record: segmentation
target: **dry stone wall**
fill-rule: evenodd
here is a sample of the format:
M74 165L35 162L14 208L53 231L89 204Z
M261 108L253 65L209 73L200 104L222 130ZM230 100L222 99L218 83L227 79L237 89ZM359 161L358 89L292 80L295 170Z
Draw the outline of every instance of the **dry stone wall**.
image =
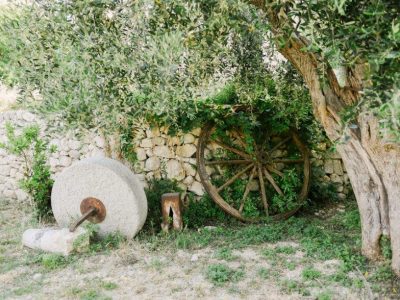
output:
M203 195L204 191L196 167L196 146L201 129L196 129L189 133L184 133L173 136L168 136L166 128L151 128L144 125L142 130L137 133L138 139L135 143L137 162L132 166L127 162L123 162L133 170L145 185L153 178L165 178L177 180L181 188L199 196ZM0 112L0 142L6 142L5 126L8 121L17 128L17 132L29 125L38 124L42 130L42 135L49 140L51 145L55 145L57 150L49 157L49 163L54 177L65 168L77 161L86 157L107 156L113 157L121 160L118 151L114 150L118 148L117 139L112 137L106 140L98 134L90 132L83 137L78 138L73 132L61 133L53 129L60 124L55 124L51 126L30 112L19 110ZM4 150L0 148L0 197L15 199L23 201L28 199L28 195L19 188L18 182L23 178L24 162L21 158L9 154ZM315 154L313 160L315 165L321 166L325 169L324 181L336 183L338 187L339 197L345 197L348 192L348 178L340 158L334 154L325 160Z

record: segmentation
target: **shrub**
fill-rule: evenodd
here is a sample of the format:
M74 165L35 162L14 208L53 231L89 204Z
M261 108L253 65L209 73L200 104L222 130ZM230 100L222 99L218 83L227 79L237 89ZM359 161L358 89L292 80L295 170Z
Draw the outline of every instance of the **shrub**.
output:
M30 195L33 201L35 210L35 215L38 220L48 217L52 215L51 206L51 189L53 185L53 181L51 178L50 168L47 163L47 155L55 150L53 147L48 148L48 143L39 136L40 132L39 126L35 125L25 127L20 135L15 134L15 129L10 123L6 123L6 128L8 143L1 143L0 148L4 148L10 153L23 158L25 164L24 177L20 182L21 187Z

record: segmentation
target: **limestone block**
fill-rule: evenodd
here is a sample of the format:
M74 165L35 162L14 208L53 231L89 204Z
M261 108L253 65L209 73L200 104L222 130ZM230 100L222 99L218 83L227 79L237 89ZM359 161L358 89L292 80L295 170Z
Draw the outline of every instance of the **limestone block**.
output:
M102 148L106 147L105 146L105 141L102 137L98 136L96 136L94 140L95 143L97 147Z
M176 155L178 156L185 157L191 157L195 154L197 149L195 145L191 144L186 144L182 146L178 146L176 151Z
M9 176L10 175L11 167L8 165L0 165L0 175L7 176Z
M19 181L20 180L24 178L24 174L21 172L17 172L15 175L15 180Z
M29 195L25 192L21 190L16 190L15 193L16 194L16 198L20 201L24 201L28 199Z
M22 117L25 121L29 122L33 122L35 119L35 115L31 114L33 113L28 112L24 112L22 115Z
M194 178L191 176L186 177L183 181L183 184L187 185L185 186L189 186L194 182Z
M340 160L333 160L333 165L334 173L338 175L343 175L343 171L342 164Z
M153 148L153 152L155 156L166 158L172 158L174 157L174 153L173 152L169 147L164 145L165 146L156 146Z
M147 156L146 154L146 150L145 150L142 148L136 148L135 152L136 152L137 159L140 161L146 160Z
M169 160L166 165L167 178L171 179L175 179L179 181L185 178L185 172L181 163L176 160Z
M158 127L154 127L150 129L147 129L146 131L146 135L148 138L159 137L160 135L160 129Z
M11 168L10 170L10 174L8 175L12 178L15 178L16 174L18 170L14 168Z
M196 174L196 169L193 164L188 163L184 163L183 166L184 169L186 174L187 175L191 176L195 176Z
M50 156L49 163L51 167L55 167L59 165L60 164L58 159L51 157Z
M168 140L168 145L171 146L178 146L182 144L180 137L174 136L172 137Z
M88 249L89 243L89 235L85 229L79 226L74 232L70 232L68 228L56 229L52 228L38 229L28 229L23 233L22 242L24 246L34 249L44 250L43 251L61 254L66 256L70 254L74 251L83 251Z
M194 142L195 140L195 138L192 134L188 133L183 136L183 141L185 144L189 144Z
M154 171L160 168L160 159L158 157L154 156L149 158L148 158L145 163L145 167L146 171Z
M64 166L62 167L67 167L71 165L72 161L72 159L70 157L66 156L62 156L59 161L59 165Z
M153 146L153 140L151 138L147 138L142 140L141 139L140 146L140 147L145 148L152 148Z
M149 148L150 149L146 149L146 154L149 158L150 157L154 156L154 154L153 150Z
M16 196L14 191L10 189L6 189L3 191L3 195L7 198L13 198L13 200Z
M70 149L75 150L76 150L80 149L81 145L81 142L76 140L70 140L68 143Z
M153 140L154 145L158 145L158 146L166 144L165 143L165 139L161 137L154 137Z
M199 136L201 132L201 128L196 128L194 129L193 129L191 133L195 136Z
M332 174L330 177L332 182L337 183L343 183L343 181L342 177L336 174Z
M204 191L203 187L201 183L197 181L195 181L192 183L193 184L189 186L188 190L194 193L199 196L200 196L204 195Z
M334 173L334 170L333 161L329 159L330 160L326 160L325 163L325 165L324 170L325 168L325 173L330 174Z
M80 152L76 150L70 150L68 153L69 156L74 159L78 159L80 156Z

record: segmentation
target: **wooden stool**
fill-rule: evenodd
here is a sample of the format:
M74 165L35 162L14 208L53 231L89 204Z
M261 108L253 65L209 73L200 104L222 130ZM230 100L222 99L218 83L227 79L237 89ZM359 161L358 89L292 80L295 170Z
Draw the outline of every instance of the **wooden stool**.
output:
M162 215L163 221L161 225L163 231L168 232L170 225L170 214L172 213L172 226L174 230L183 230L182 209L182 205L180 199L180 193L168 193L162 195L161 203L162 209Z

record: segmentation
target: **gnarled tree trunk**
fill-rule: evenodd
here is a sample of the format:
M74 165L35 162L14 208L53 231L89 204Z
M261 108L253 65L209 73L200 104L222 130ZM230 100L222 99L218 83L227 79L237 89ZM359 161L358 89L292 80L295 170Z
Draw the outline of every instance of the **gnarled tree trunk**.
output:
M380 240L382 235L390 235L392 251L392 267L396 274L400 277L400 145L389 142L389 138L380 135L378 121L376 117L366 111L360 113L357 118L356 129L347 128L344 133L340 117L340 113L347 107L358 101L363 87L363 66L347 70L347 81L344 87L339 86L337 78L331 68L321 74L322 64L329 65L314 53L309 53L303 50L307 48L308 42L302 37L295 34L295 30L286 30L291 26L291 21L282 10L277 11L266 7L264 0L251 0L252 3L267 12L269 21L276 38L285 37L286 32L293 32L283 47L278 50L290 61L303 77L310 91L315 116L319 119L331 141L338 143L337 150L341 156L349 176L350 181L357 200L361 218L362 234L362 253L370 259L375 260L381 257ZM321 76L324 77L326 83L322 86Z

